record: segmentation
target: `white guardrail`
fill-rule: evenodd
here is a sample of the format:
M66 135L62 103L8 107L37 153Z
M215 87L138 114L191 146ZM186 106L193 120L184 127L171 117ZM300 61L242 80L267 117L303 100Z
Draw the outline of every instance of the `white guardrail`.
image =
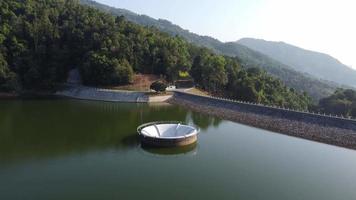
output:
M200 97L207 98L234 103L242 104L246 105L250 105L267 108L280 110L292 112L302 113L311 115L320 116L338 119L347 120L356 122L356 118L349 117L345 117L341 115L340 116L336 115L329 114L323 113L317 112L319 113L314 112L310 112L306 110L300 110L292 109L284 107L277 106L273 105L267 105L258 103L243 101L241 101L233 99L224 98L220 97L208 96L203 96L189 93L178 91L174 91L177 93Z

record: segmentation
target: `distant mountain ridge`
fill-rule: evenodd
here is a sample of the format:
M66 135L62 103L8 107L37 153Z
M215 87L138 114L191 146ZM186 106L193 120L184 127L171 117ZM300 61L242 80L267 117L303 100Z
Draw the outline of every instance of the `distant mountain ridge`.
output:
M220 41L214 38L207 36L201 36L191 32L176 25L167 20L163 19L155 19L149 16L145 15L140 15L128 10L120 8L116 8L112 7L90 0L80 0L81 3L107 12L117 16L124 16L128 20L137 24L145 26L154 27L164 32L168 33L172 35L178 35L183 37L190 42L198 44L202 46L205 46L214 50L214 47L220 45L221 43ZM220 51L216 53L221 53Z
M247 67L258 67L264 69L270 74L282 80L287 86L295 89L301 92L306 92L316 101L333 93L337 87L341 86L332 82L321 80L308 74L296 71L291 67L269 57L264 54L237 43L233 42L224 43L218 40L208 36L201 36L184 29L166 20L160 19L157 20L146 15L139 15L133 12L123 9L115 8L89 0L80 0L81 3L101 10L117 16L123 16L130 21L142 25L156 28L169 34L181 36L191 43L209 48L217 53L235 57L239 60L242 66Z
M347 66L343 64L339 61L331 56L326 54L308 50L282 42L275 42L259 39L247 38L243 38L236 42L239 44L241 44L256 51L260 52L280 62L292 67L295 70L311 74L319 78L336 82L342 84L349 85L355 87L356 85L356 71Z

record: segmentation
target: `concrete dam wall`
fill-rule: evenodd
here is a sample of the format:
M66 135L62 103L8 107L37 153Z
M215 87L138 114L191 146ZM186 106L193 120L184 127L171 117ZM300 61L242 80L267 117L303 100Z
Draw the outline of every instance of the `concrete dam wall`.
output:
M106 89L89 87L81 86L68 86L65 90L59 91L55 95L61 96L78 99L89 100L107 101L114 102L148 102L149 99L147 95L143 92L139 92L121 91Z
M269 130L280 133L303 138L330 144L356 149L356 121L352 119L316 114L300 111L291 110L273 107L240 102L212 97L207 97L179 92L175 92L174 96L170 101L171 103L181 105L195 111L204 113L216 116L233 121L252 126Z

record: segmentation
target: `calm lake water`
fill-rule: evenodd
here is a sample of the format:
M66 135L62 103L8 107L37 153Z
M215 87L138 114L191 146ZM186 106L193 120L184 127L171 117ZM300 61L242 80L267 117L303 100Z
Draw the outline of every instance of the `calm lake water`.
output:
M168 105L157 105L110 103L67 100L18 100L14 101L0 101L0 200L33 200L150 199L288 199L332 199L345 200L356 199L356 151L313 142L266 131L188 111L179 107ZM197 145L175 149L145 149L141 147L137 137L136 128L139 124L157 120L178 120L201 127Z

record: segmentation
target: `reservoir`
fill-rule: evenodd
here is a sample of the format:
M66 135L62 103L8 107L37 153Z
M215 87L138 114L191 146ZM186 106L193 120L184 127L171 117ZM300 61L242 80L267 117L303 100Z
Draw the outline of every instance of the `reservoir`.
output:
M136 104L97 102L60 99L44 99L40 100L0 100L0 200L82 200L101 199L105 200L130 199L272 199L300 200L304 199L343 200L356 199L356 151L288 136L259 129L193 112L170 104ZM136 129L140 124L161 120L180 121L200 128L197 144L181 148L152 148L141 146Z

